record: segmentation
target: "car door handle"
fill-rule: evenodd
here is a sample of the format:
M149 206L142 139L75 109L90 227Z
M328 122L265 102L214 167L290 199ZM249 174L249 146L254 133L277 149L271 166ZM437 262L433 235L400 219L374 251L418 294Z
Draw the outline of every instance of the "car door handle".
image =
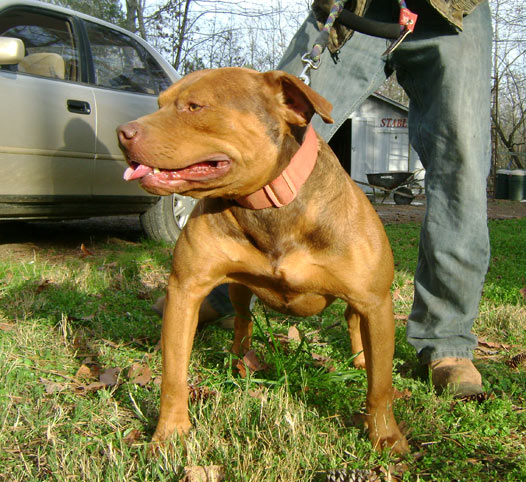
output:
M73 113L87 115L91 114L91 107L89 103L85 101L74 100L68 99L67 102L67 106L69 111Z

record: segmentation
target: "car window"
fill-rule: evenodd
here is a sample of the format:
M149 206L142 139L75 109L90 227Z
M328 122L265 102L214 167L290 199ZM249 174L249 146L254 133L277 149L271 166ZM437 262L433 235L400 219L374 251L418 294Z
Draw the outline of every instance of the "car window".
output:
M158 95L160 91L165 89L172 83L164 71L146 49L132 38L124 34L91 22L86 22L88 37L90 42L95 73L95 82L97 86L134 92Z
M79 58L72 31L71 25L67 20L24 10L13 9L3 13L0 17L0 36L19 38L24 42L25 50L25 58L17 65L5 65L0 67L4 70L16 71L20 73L76 81L79 73Z

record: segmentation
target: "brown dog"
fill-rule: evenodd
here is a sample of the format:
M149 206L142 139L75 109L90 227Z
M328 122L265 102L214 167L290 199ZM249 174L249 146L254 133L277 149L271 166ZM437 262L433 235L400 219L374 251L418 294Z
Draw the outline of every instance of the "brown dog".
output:
M396 452L407 452L408 446L396 423L392 409L392 360L394 348L394 326L390 289L393 278L392 253L382 225L370 203L345 172L328 146L307 126L315 112L330 123L331 104L292 75L276 71L262 73L236 67L195 72L180 80L159 96L160 110L118 128L118 137L130 166L124 179L138 179L147 191L161 195L176 193L202 198L176 244L167 292L162 331L163 368L160 415L153 441L164 441L176 431L183 433L189 431L187 373L200 304L213 287L230 282L230 295L236 311L233 351L240 356L250 348L252 328L249 304L252 293L269 306L283 313L306 316L320 312L337 297L348 303L346 315L353 353L364 352L354 363L366 367L368 376L367 419L370 440L375 448L389 447Z

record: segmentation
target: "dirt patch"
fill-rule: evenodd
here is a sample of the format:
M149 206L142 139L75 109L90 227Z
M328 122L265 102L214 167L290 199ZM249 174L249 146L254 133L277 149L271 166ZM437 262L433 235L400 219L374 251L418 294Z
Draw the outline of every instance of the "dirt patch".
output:
M425 202L420 201L415 201L413 205L379 204L374 206L384 224L396 224L416 222L421 222L425 212ZM526 202L520 202L504 200L488 200L488 218L493 220L498 219L505 219L526 218Z
M91 249L102 243L112 242L117 243L137 242L145 236L140 225L138 216L113 216L111 217L100 217L78 220L56 221L20 222L4 222L0 224L0 259L14 258L26 261L31 258L44 253L48 259L58 254L68 256L83 256L82 246Z
M115 242L137 242L144 236L137 216L119 216L117 217L104 217L81 220L52 222L10 222L0 224L0 259L14 258L26 260L40 254L51 257L56 254L67 255L82 255L81 246L93 247L100 243ZM423 219L425 208L424 202L415 201L412 205L404 206L392 204L379 204L374 207L385 224L391 224L419 222ZM493 219L503 219L526 218L526 202L518 202L502 200L489 200L488 205L488 218Z

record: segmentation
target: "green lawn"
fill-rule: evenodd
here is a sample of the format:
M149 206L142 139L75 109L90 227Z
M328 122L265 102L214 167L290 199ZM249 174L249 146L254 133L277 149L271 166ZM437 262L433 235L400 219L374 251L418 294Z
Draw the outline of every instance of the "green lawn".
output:
M285 317L256 306L254 349L262 369L243 377L231 375L231 332L215 325L197 333L190 371L192 434L155 458L147 457L147 444L155 427L159 404L160 354L157 347L161 322L149 309L166 282L171 254L168 246L150 242L120 242L114 239L96 239L82 248L64 250L47 246L33 252L28 249L0 262L0 480L177 481L183 477L187 466L221 466L227 481L288 481L327 480L329 470L348 477L362 475L362 480L526 481L526 381L524 356L526 341L526 220L491 221L492 260L475 329L483 342L477 351L477 362L489 395L478 400L458 401L434 393L410 346L405 341L405 321L412 304L412 279L418 244L418 225L387 225L396 261L396 275L393 291L398 330L393 379L399 396L395 403L396 417L409 439L413 454L402 460L373 452L358 415L363 412L366 387L365 373L353 368L343 316L344 304L336 303L319 316L304 319Z

